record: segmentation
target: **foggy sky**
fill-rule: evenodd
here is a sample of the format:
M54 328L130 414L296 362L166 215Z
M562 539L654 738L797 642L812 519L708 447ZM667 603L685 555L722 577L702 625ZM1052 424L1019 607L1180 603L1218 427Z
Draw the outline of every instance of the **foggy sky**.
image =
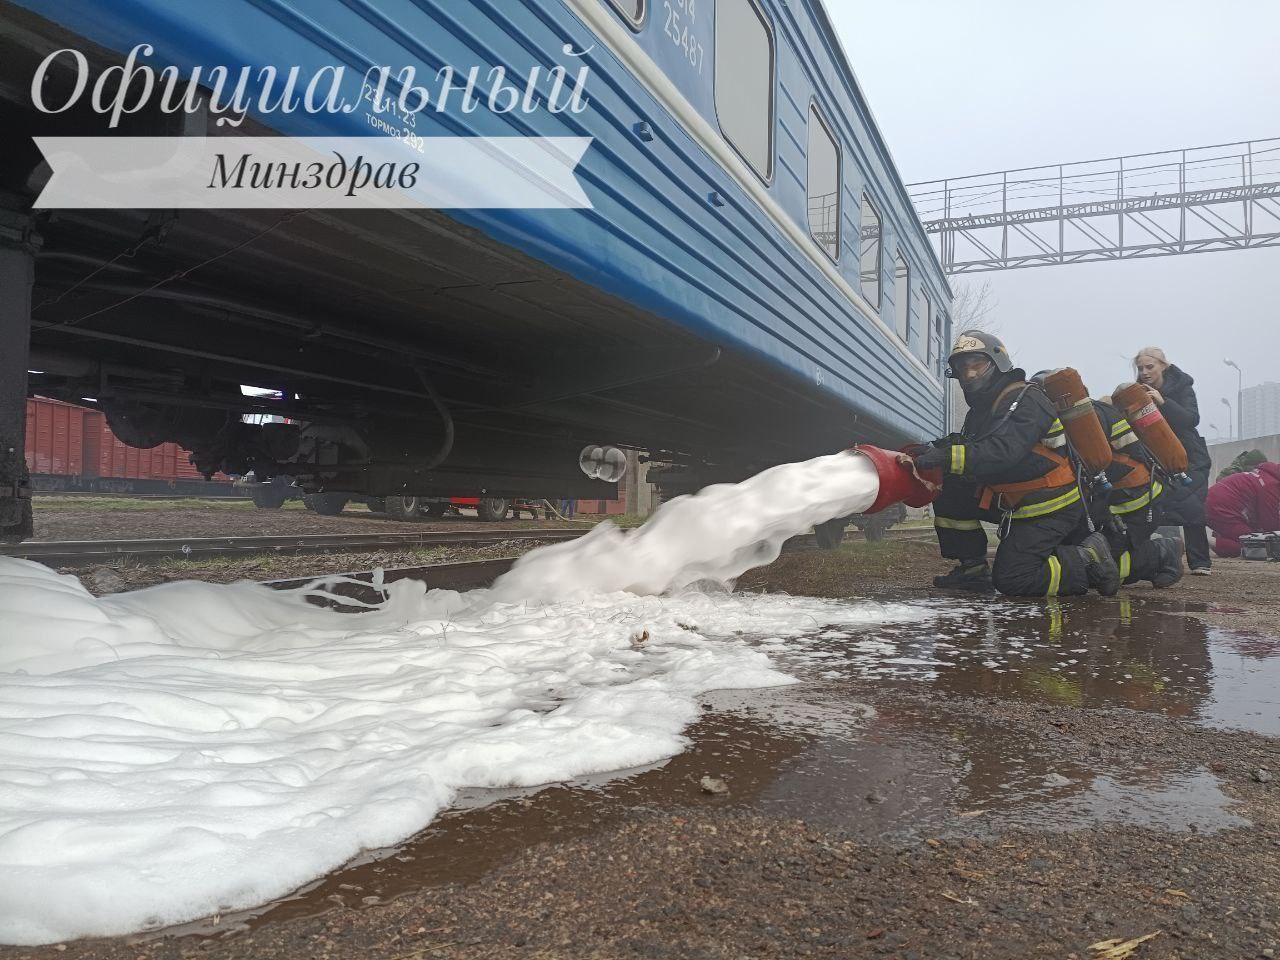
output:
M1182 0L1077 0L1069 4L1030 0L825 0L904 181L914 182L1007 169L1280 136L1280 63L1275 44L1280 32L1280 2L1233 0L1205 3ZM1245 385L1280 379L1280 252L1278 248L1000 271L953 278L953 284L990 282L996 308L990 313L1018 363L1030 371L1066 365L1078 367L1095 396L1132 377L1127 361L1143 345L1163 346L1170 359L1196 378L1205 436L1213 441L1215 423L1223 438L1234 432L1237 374L1221 362L1229 356L1244 368Z

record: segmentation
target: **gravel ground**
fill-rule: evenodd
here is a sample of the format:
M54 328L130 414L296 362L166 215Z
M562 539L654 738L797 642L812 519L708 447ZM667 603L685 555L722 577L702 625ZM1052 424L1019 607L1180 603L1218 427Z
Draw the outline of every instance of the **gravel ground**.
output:
M316 958L727 958L731 957L1094 958L1098 941L1157 936L1115 956L1141 959L1274 957L1280 943L1280 741L1254 733L1214 730L1157 712L1028 702L861 679L840 690L847 703L870 703L882 717L916 714L939 724L976 721L1068 764L1165 765L1210 773L1244 825L1212 833L1160 824L1142 828L1100 819L1085 829L1063 832L1049 825L1003 826L970 810L954 809L927 834L905 839L867 829L874 803L824 813L807 821L761 815L734 795L708 796L686 781L682 758L647 776L670 779L662 803L601 804L523 838L502 836L482 856L483 810L446 817L435 850L475 844L477 867L440 878L425 866L418 887L361 898L361 889L332 899L325 913L207 927L205 936L84 942L37 949L0 948L0 959L82 957L86 960ZM799 549L745 578L742 587L827 596L929 595L917 586L945 567L928 544L849 545L833 553ZM1165 592L1131 591L1211 623L1275 636L1280 566L1236 561ZM520 801L516 823L534 824L555 790ZM1094 615L1100 601L1081 601L1069 607L1079 623Z

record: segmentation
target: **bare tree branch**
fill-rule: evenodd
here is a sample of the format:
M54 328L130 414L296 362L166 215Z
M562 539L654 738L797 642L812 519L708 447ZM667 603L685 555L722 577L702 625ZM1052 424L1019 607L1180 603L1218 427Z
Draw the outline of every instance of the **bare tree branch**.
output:
M978 328L993 334L999 335L999 325L992 322L989 317L998 304L992 293L990 278L979 283L973 280L953 283L954 296L952 306L952 313L954 329L961 330Z

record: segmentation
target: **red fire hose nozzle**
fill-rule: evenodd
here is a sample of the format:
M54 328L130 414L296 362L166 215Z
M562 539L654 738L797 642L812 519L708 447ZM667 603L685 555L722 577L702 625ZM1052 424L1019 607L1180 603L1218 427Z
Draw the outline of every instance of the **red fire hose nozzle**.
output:
M926 506L935 500L941 488L942 474L941 469L922 471L918 470L911 456L904 452L891 451L871 445L860 444L854 446L851 452L867 457L874 464L879 480L879 492L875 501L865 512L869 514L878 512L895 503L902 502L911 507L917 508Z

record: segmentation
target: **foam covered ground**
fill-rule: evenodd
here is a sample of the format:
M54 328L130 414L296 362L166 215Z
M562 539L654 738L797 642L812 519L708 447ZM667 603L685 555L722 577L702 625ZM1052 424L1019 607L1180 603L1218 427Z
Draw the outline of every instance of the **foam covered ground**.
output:
M875 473L864 459L844 454L766 472L748 482L672 502L632 538L606 528L574 543L531 553L491 591L425 593L419 582L393 584L385 603L359 613L337 613L307 603L306 592L280 593L255 584L178 583L96 599L74 579L30 562L0 557L0 887L0 942L30 944L130 932L258 904L287 893L367 849L393 845L424 828L462 787L529 786L656 762L682 751L702 691L791 683L749 639L795 636L835 625L876 622L892 615L879 607L780 596L679 592L693 580L726 579L775 555L785 537L870 503L876 492Z

